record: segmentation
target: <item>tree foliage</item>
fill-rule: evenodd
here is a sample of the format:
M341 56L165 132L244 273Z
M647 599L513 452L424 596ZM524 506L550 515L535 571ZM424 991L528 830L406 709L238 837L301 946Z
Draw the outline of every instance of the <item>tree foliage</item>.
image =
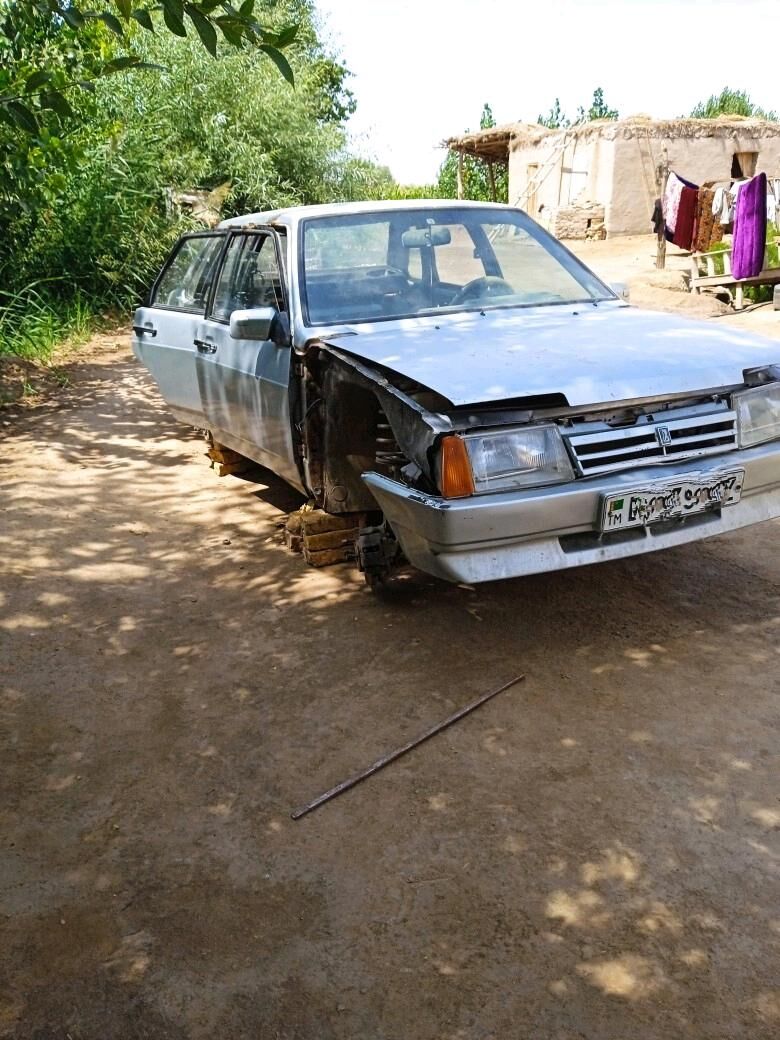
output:
M31 211L44 202L52 202L64 185L64 180L80 161L85 138L83 127L92 119L100 120L96 96L103 79L146 70L162 71L161 64L149 57L147 41L156 38L185 38L209 53L250 53L270 58L286 80L293 83L293 71L283 51L293 46L303 21L311 37L310 5L304 0L243 0L239 8L218 0L190 3L183 0L163 0L162 4L134 6L129 0L117 0L95 11L71 0L0 0L0 227L21 209ZM341 119L351 97L339 90L346 71L322 54L312 59L321 82L319 118ZM302 47L311 49L311 38Z
M570 122L561 107L560 99L556 97L554 102L549 111L548 115L544 116L540 114L537 118L537 123L550 129L556 129L569 126Z
M691 118L715 118L722 115L735 115L767 119L773 121L780 121L780 117L776 111L763 109L752 101L747 91L724 87L719 94L714 94L705 100L695 105L690 114Z
M537 123L551 129L566 128L589 121L605 119L610 120L616 120L620 117L618 111L609 107L605 101L603 88L597 87L594 91L590 105L587 109L583 106L579 106L576 117L573 121L566 115L561 106L560 99L556 98L549 112L546 116L541 115L537 117Z
M53 202L64 185L64 178L77 162L79 150L73 138L73 129L88 118L94 107L94 99L90 93L81 90L71 103L65 99L66 89L75 77L94 78L94 73L108 62L112 52L105 27L93 22L77 33L65 25L60 26L21 5L13 7L0 1L0 87L5 102L0 102L0 235L4 224L20 210L31 210L45 202Z
M581 122L597 120L616 120L620 117L618 111L609 107L605 101L604 96L604 92L601 87L597 87L594 91L590 107L587 111L581 107L578 111L578 117L577 122Z
M438 194L437 186L432 184L415 185L397 183L388 167L379 165L367 159L347 157L340 167L336 181L332 183L330 193L332 201L381 200L435 198Z
M463 182L465 198L480 201L492 201L492 193L487 163L471 156L463 156ZM440 166L436 188L436 194L443 198L457 198L458 155L450 151ZM506 202L508 198L508 169L502 164L494 164L494 172L497 200ZM496 125L490 104L484 103L480 119L480 129L490 129Z
M255 47L268 56L287 80L293 83L293 72L283 52L294 40L299 27L294 23L274 28L260 22L255 14L256 0L244 0L238 8L224 0L160 0L159 4L142 3L134 8L132 0L116 0L96 10L71 0L2 0L0 7L0 48L5 59L0 77L0 119L32 134L38 132L40 112L52 109L65 118L73 112L69 95L74 90L91 90L99 77L136 68L152 68L133 47L139 30L152 33L158 28L182 38L193 30L202 45L215 58L220 40L233 48ZM64 48L55 45L60 34L66 41L85 36L93 44L96 38L92 28L103 25L118 43L118 48L91 49L89 63L51 61L52 56L61 56ZM38 52L22 45L37 34L56 46ZM78 47L73 54L83 53Z
M171 243L194 219L174 202L179 192L218 188L225 199L224 214L295 204L391 193L390 172L349 155L343 123L354 107L347 69L322 44L317 33L312 0L256 0L257 18L298 25L296 36L284 49L295 79L293 89L259 47L220 45L215 61L197 33L133 30L133 53L149 68L96 77L91 91L73 90L70 110L39 109L35 133L0 121L0 309L35 284L37 294L48 294L54 309L65 310L69 299L88 297L96 308L113 303L126 308L147 285ZM13 43L17 60L44 55L48 70L63 66L66 74L104 65L116 56L122 41L102 20L94 19L76 29L30 18ZM155 29L165 16L154 15Z

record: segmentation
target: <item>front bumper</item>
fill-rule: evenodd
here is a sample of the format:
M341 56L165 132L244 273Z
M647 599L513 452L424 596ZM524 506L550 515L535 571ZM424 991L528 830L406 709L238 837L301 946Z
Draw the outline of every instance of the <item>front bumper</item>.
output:
M780 442L664 466L641 467L551 487L449 500L426 495L372 471L363 476L411 563L419 569L449 581L477 583L612 560L695 541L780 516ZM746 471L740 502L680 519L603 534L598 529L602 496L694 475L716 478L719 472L741 467Z

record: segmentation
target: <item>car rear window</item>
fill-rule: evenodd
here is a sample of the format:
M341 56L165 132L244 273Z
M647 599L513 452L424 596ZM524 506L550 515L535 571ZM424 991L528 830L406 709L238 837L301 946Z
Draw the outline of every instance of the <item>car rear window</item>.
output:
M187 236L179 242L161 275L154 290L152 306L195 313L204 313L217 262L224 240L224 235Z

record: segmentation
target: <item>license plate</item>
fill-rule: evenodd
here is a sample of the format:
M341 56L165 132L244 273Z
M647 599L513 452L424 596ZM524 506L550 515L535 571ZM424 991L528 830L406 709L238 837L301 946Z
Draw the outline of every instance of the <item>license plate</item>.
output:
M601 530L605 532L646 525L671 519L676 519L733 504L740 500L745 470L739 469L706 476L693 474L684 479L654 483L646 487L602 496Z

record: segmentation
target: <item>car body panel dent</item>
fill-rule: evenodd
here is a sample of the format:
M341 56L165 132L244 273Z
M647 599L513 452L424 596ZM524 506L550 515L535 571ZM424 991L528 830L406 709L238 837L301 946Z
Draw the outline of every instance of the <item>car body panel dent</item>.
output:
M594 305L516 308L351 326L356 336L339 341L342 350L427 385L457 406L555 394L562 394L572 408L668 396L742 384L744 368L777 362L779 350L775 342L716 324L631 308L620 302Z

